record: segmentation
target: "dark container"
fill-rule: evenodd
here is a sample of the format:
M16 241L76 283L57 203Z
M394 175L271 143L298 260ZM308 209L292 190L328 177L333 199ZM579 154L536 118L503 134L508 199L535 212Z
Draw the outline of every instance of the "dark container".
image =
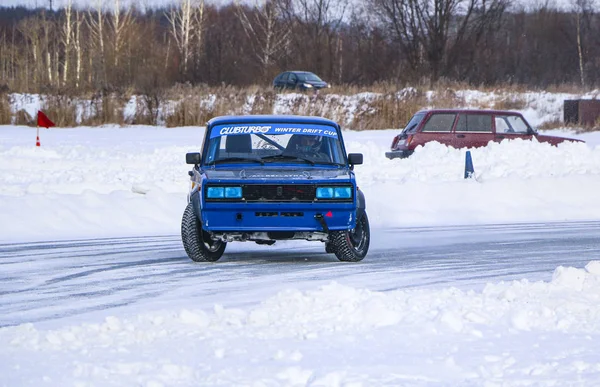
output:
M577 124L587 126L594 126L600 117L600 100L585 99L587 100L564 100L564 122L566 123Z

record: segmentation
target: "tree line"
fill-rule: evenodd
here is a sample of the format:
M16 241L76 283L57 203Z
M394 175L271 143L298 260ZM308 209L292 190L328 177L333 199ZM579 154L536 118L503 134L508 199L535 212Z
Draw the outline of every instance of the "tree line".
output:
M511 0L323 0L257 0L253 3L236 0L224 6L216 6L202 0L180 0L169 8L141 8L125 0L96 0L86 9L77 8L68 0L63 8L54 10L0 7L0 91L79 95L101 92L127 92L147 94L179 84L233 86L268 85L279 72L286 70L311 70L333 85L370 86L377 83L405 85L427 82L454 81L478 86L517 85L542 88L567 84L596 87L600 84L600 19L591 0L573 0L571 8L559 10L543 4L527 10L511 7Z

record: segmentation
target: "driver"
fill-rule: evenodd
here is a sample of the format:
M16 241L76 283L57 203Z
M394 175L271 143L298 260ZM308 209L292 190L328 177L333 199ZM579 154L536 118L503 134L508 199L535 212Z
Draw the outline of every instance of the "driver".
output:
M306 135L302 135L299 142L296 146L296 150L302 153L317 153L315 154L321 153L322 137L320 136Z

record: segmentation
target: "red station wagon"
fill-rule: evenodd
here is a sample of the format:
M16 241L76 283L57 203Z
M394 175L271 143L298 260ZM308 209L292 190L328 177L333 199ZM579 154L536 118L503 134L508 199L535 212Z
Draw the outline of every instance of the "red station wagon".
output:
M391 147L391 151L384 153L388 159L405 158L411 155L416 147L434 141L456 148L466 148L486 146L490 141L499 142L506 139L520 139L529 140L535 138L540 142L544 142L556 145L564 141L581 142L580 140L538 134L529 124L520 113L510 111L480 110L437 109L419 111L412 117L401 133L394 137Z

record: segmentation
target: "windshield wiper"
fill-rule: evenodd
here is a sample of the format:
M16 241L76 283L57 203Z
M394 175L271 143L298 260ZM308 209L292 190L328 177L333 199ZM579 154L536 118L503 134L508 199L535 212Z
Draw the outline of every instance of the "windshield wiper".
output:
M312 164L310 165L315 165L314 161L309 159L297 156L292 155L276 154L277 155L273 155L262 157L261 160L272 160L276 159L283 160L300 160Z
M246 161L259 163L264 166L264 162L260 159L255 158L237 157L226 157L228 158L217 159L207 165L209 165L235 161Z

